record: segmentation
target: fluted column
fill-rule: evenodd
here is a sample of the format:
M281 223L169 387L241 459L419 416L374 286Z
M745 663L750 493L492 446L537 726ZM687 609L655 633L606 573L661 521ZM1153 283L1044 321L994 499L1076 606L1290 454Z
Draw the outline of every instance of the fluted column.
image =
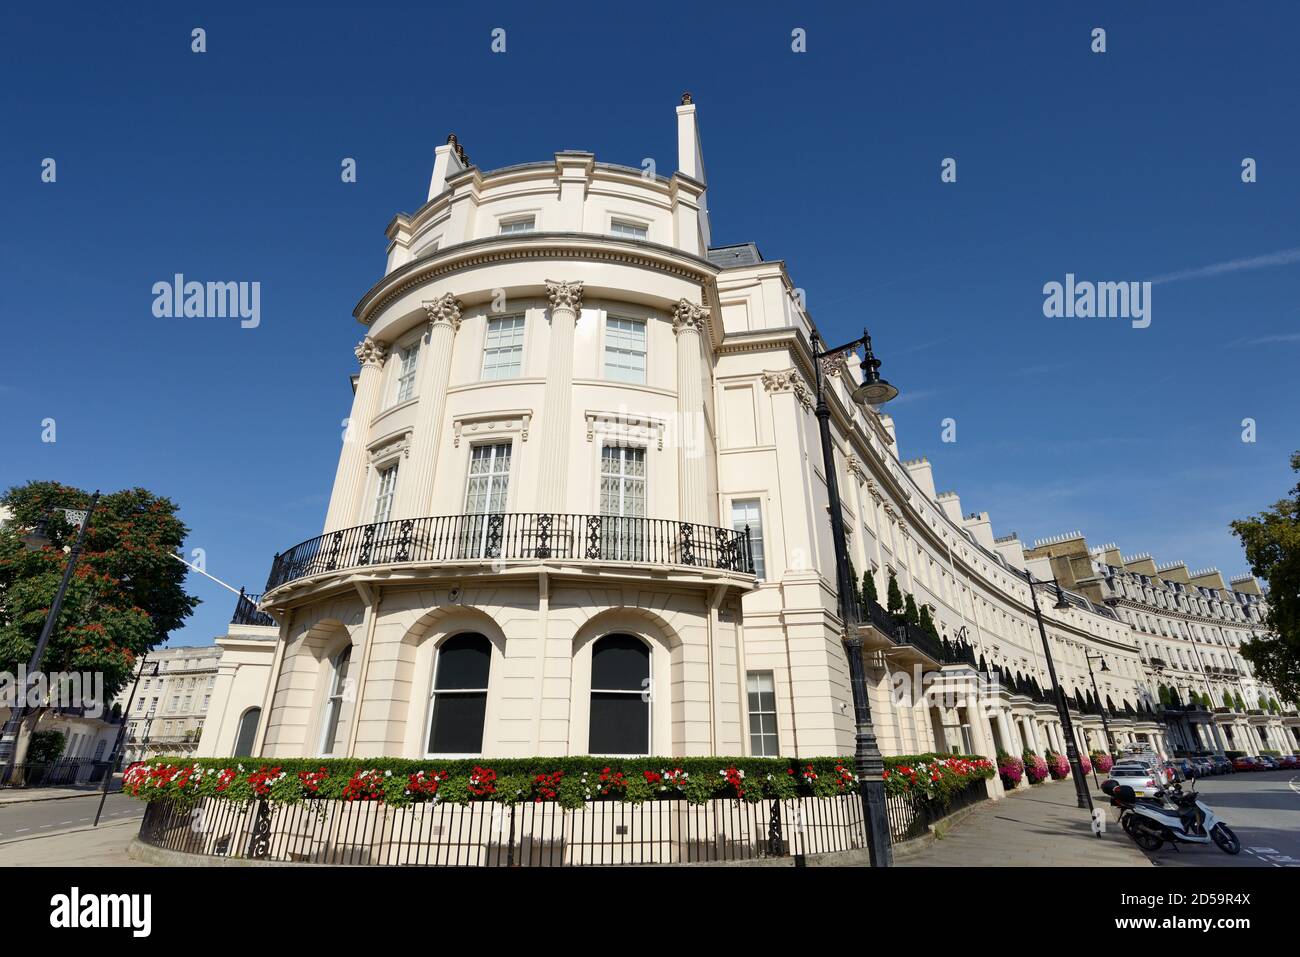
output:
M677 345L678 468L679 476L680 516L682 520L702 524L710 524L708 475L705 457L703 377L700 334L708 314L706 309L683 298L676 307L673 324Z
M406 475L399 474L395 517L420 517L433 514L433 493L437 462L442 440L442 428L451 368L454 341L461 322L461 303L449 292L439 298L422 304L430 321L417 374L416 389L418 408L411 441L410 472ZM456 504L449 511L459 510Z
M354 351L360 364L360 374L345 434L324 528L325 533L358 524L359 497L363 494L366 474L366 448L370 423L378 409L382 387L382 371L387 352L386 346L368 336L358 344Z
M581 309L583 285L580 281L549 281L545 283L550 305L550 338L541 427L542 437L537 509L544 512L566 511L567 470L571 452L570 445L571 402L573 371L573 348L576 319Z

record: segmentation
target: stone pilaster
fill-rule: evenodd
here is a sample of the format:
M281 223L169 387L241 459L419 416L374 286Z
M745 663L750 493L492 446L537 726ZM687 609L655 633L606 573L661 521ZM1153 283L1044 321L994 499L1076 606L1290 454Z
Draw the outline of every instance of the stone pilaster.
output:
M677 343L677 409L679 422L678 464L680 513L681 520L702 524L711 524L707 468L705 460L703 374L701 331L708 316L706 309L683 298L679 301L674 314L673 327Z
M572 392L574 333L577 318L581 311L583 284L579 281L549 281L545 283L550 305L550 338L542 417L541 457L537 509L544 512L566 511L567 474L570 451L571 398Z
M433 491L439 453L443 437L443 424L455 336L460 326L462 303L448 292L436 300L423 303L429 322L416 379L417 413L411 441L412 451L409 460L409 474L399 474L394 518L421 517L433 514Z
M379 410L382 389L383 367L387 354L386 346L369 337L360 342L354 351L360 364L360 374L345 434L324 528L325 533L357 524L366 475L366 448L371 420Z

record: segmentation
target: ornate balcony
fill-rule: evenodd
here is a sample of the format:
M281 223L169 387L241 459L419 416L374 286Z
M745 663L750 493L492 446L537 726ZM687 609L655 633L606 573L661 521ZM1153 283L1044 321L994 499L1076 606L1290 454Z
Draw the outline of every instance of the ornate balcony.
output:
M927 669L949 664L975 664L973 652L965 642L954 643L946 639L936 638L919 627L896 618L874 601L864 598L857 603L857 616L860 631L866 639L864 646L869 651L884 649L891 651L904 664L920 663Z
M259 610L257 603L261 596L254 594L248 594L241 588L236 607L231 619L231 624L265 626L275 627L277 623L271 616Z
M736 530L663 519L554 513L492 513L404 519L352 527L317 536L276 555L266 586L266 592L303 578L376 566L435 564L473 564L496 566L502 563L547 561L696 568L753 575L753 560L748 529Z

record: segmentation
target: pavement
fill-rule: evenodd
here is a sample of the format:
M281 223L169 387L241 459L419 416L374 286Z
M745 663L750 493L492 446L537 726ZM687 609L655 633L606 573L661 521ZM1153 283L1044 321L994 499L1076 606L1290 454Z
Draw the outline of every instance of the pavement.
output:
M10 788L0 789L0 808L8 805L50 800L59 800L101 794L101 785L80 787L34 788L29 789L19 788ZM110 794L120 790L120 784L114 784L109 788Z
M1104 826L1100 835L1094 834L1090 814L1078 808L1075 787L1069 779L1018 789L1002 800L977 806L957 827L940 833L931 845L896 862L901 867L986 867L1029 866L1096 867L1100 866L1149 867L1152 863L1118 825L1116 814L1100 791L1094 793L1094 806L1104 812Z
M0 802L0 866L78 865L82 866L135 865L126 856L125 849L137 832L144 808L143 802L123 795L110 793L98 828L91 827L100 799L100 792L65 791L54 798ZM23 793L36 794L35 790Z

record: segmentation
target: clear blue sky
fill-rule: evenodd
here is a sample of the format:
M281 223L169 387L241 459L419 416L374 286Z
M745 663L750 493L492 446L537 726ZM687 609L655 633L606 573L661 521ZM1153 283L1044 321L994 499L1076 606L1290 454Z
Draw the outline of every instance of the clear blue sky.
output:
M806 15L790 3L702 12L699 4L446 4L228 7L171 3L6 8L0 33L4 148L0 152L0 309L9 348L0 387L0 484L47 478L104 490L140 484L176 500L211 573L260 591L273 553L319 532L349 404L355 302L382 273L386 222L424 202L434 148L453 130L481 168L549 158L557 149L589 149L605 162L675 166L674 107L684 89L698 102L716 244L755 240L768 258L783 258L827 337L851 338L867 323L901 398L893 405L904 457L929 456L940 488L959 491L966 511L989 510L997 533L1032 538L1080 528L1091 540L1236 573L1246 562L1226 523L1276 501L1293 484L1286 458L1299 443L1296 365L1300 355L1299 4L868 3ZM1221 264L1238 265L1157 284L1148 330L1121 321L1044 319L1042 285L1072 272L1082 279L1130 282ZM261 281L261 327L245 331L234 320L154 318L151 286L177 272L196 279ZM234 604L215 584L190 576L203 605L173 643L201 644L222 633ZM359 182L340 183L341 158L357 158ZM192 27L207 29L208 53L190 53ZM957 158L958 183L940 183L942 158ZM1090 30L1106 27L1108 52L1090 53ZM807 29L808 53L790 52L792 28ZM1260 181L1242 184L1240 162L1255 157ZM507 53L490 53L492 28L507 29ZM940 442L942 418L958 420L957 443ZM1242 418L1258 420L1258 442L1240 441ZM57 183L40 183L43 158L57 159ZM43 418L57 420L57 443L41 442Z

